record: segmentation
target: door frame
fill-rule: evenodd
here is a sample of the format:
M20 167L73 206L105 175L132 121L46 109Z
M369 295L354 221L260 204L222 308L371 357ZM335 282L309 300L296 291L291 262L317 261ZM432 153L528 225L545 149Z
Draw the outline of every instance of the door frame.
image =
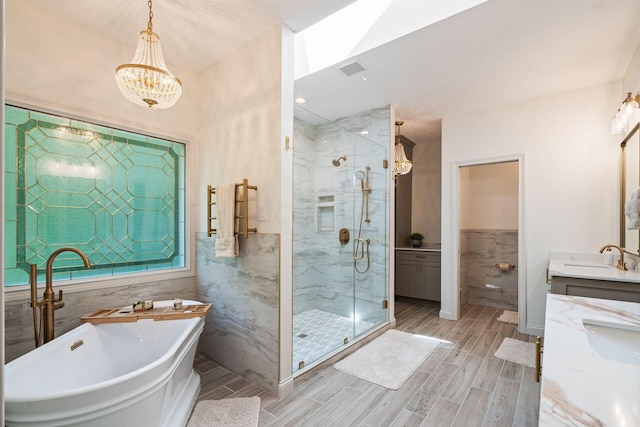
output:
M455 256L455 260L452 264L453 272L452 276L455 288L453 305L456 310L455 316L458 320L460 316L460 255L459 251L460 225L460 217L459 212L460 206L460 169L463 167L496 164L496 163L517 162L518 166L518 263L517 267L518 287L518 331L526 334L528 329L526 320L527 300L526 269L525 207L524 166L524 154L516 154L489 158L456 162L452 164L452 187L454 191L452 198L452 232L451 244L452 252Z

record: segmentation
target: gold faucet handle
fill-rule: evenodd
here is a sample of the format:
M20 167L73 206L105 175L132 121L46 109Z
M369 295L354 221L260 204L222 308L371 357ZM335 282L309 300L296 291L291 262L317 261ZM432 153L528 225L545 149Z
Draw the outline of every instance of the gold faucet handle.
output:
M628 271L627 267L626 266L626 262L621 261L623 260L618 260L617 267L620 270L624 271Z
M54 310L56 310L64 307L65 306L65 302L61 299L63 298L62 295L63 291L61 290L59 290L59 295L57 299L54 298L53 306Z

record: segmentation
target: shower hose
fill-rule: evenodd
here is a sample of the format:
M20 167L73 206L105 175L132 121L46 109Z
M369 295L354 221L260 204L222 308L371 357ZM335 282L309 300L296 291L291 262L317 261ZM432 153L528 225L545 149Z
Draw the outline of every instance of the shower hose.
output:
M365 208L365 201L368 205L368 199L366 191L362 191L362 199L360 219L359 224L358 237L354 241L354 268L358 273L363 274L367 272L370 268L370 264L369 249L370 239L365 240L361 238L362 231L363 219ZM361 271L358 266L358 261L364 259L366 255L366 269ZM360 250L361 255L357 254Z

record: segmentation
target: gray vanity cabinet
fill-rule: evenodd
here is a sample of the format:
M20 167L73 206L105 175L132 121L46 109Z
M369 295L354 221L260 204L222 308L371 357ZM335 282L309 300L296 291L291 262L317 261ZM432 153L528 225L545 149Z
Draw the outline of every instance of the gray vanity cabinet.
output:
M569 277L555 276L551 278L551 293L604 299L634 302L640 302L640 283L634 283L588 279Z
M440 252L410 251L396 251L395 288L396 295L406 297L436 301L441 301L441 269Z

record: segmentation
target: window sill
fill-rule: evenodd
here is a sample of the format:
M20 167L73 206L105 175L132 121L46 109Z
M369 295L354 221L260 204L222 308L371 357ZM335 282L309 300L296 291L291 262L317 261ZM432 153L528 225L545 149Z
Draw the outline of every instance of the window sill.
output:
M56 282L53 287L56 294L60 289L66 294L113 288L138 284L162 281L185 278L195 277L195 271L187 268L182 269L176 269L162 273L158 272L139 273L127 275L122 275L117 277L107 276L84 279L78 279ZM31 300L30 285L18 285L20 286L4 287L4 302L12 302L24 300ZM38 282L38 291L44 290L45 286L45 282Z

